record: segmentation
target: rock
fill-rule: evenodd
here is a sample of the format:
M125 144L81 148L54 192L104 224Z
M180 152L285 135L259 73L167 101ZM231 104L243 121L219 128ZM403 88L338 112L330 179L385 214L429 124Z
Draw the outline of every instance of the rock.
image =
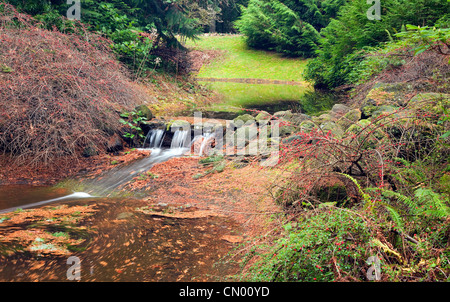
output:
M413 86L407 83L376 83L373 88L369 92L366 97L360 109L364 116L364 117L368 117L372 116L374 112L377 112L377 108L381 106L401 107L405 105L407 100L407 94L413 92Z
M107 143L107 152L117 152L123 150L123 147L124 143L121 137L116 133L114 135L110 137Z
M218 132L225 133L226 125L223 124L219 122L211 122L207 121L200 124L195 124L194 127L194 131L200 132L201 131L204 133L211 133Z
M294 144L304 140L304 137L300 135L291 135L281 141L285 144Z
M322 131L325 133L332 132L330 133L334 136L332 137L340 138L344 135L344 131L340 126L333 122L327 122L322 125L321 126Z
M430 114L443 114L443 110L442 108L450 106L450 94L436 93L419 93L410 100L408 104L408 109L418 111L424 111ZM441 102L441 105L437 104Z
M339 119L351 110L348 106L341 104L335 104L332 108L330 112L330 115L335 119Z
M292 111L290 110L286 110L288 111L281 111L274 113L273 117L274 116L277 119L288 121L293 115Z
M388 105L384 105L382 106L376 107L376 108L372 113L372 117L374 117L374 118L379 116L382 114L387 113L391 113L399 109L396 107Z
M280 137L284 137L294 133L297 132L298 132L299 129L297 127L290 125L282 125L280 128L279 133Z
M362 115L360 110L358 109L353 109L348 112L336 122L343 130L347 130L352 124L354 124L360 120Z
M184 120L173 120L167 124L167 130L172 129L172 131L179 130L183 130L187 131L191 129L191 124L188 122Z
M346 133L350 133L355 134L359 133L361 130L367 127L371 124L371 121L367 119L363 119L350 126L346 131Z
M332 115L331 115L327 113L320 115L321 116L312 117L312 121L319 125L324 124L326 122L330 122L335 120Z
M310 120L308 120L303 122L300 125L300 131L308 133L312 131L313 129L318 128L317 124Z
M239 148L237 149L242 148L248 145L250 141L256 139L258 134L258 130L255 124L251 124L253 125L246 125L242 127L238 128L234 134L234 136L236 140L236 146Z
M259 122L266 122L266 123L270 120L272 119L272 115L269 113L265 111L261 111L255 118L256 121Z
M237 127L241 127L242 125L251 123L255 121L256 121L254 117L252 115L248 114L244 114L237 117L233 120L233 124Z
M152 120L154 116L153 115L151 111L148 107L149 106L144 105L140 105L134 108L136 112L141 112L141 116L145 117L147 120L148 121Z
M301 113L293 113L290 119L289 120L291 123L297 126L300 126L301 123L307 120L310 120L311 118L311 117L305 114Z

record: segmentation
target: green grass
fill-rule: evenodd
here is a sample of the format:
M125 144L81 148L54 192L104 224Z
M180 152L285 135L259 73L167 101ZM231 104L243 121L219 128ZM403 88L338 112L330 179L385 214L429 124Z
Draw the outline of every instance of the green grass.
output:
M304 82L302 74L307 62L303 59L286 58L277 53L250 49L246 46L243 36L235 35L231 36L202 36L198 41L189 41L185 44L188 48L200 50L220 50L224 53L208 64L203 66L196 76L200 78L246 78L287 81ZM201 82L206 86L219 93L223 96L221 102L212 106L211 111L221 111L236 112L235 107L244 108L256 108L265 110L260 106L272 105L286 101L300 101L305 92L312 90L306 83L302 86L263 84L229 83L219 82Z
M296 81L300 82L304 80L302 74L308 60L287 58L273 52L261 51L250 49L246 46L243 36L235 36L202 36L198 41L188 41L186 44L187 47L200 50L220 50L225 52L223 56L215 60L200 70L198 77L233 78L251 78Z

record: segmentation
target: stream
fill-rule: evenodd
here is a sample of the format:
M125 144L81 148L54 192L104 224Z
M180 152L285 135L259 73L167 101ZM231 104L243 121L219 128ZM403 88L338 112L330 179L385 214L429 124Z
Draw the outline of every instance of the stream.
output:
M223 238L239 233L239 226L231 219L226 217L210 216L191 218L168 217L162 214L174 208L181 213L195 212L195 206L175 206L164 204L153 205L150 213L139 210L145 203L138 199L116 195L122 186L154 165L182 155L190 149L182 142L184 133L175 133L171 148L159 149L161 137L156 130L152 135L159 137L149 137L152 155L123 166L119 166L93 179L81 180L78 187L81 191L73 192L63 188L24 186L0 186L0 233L6 236L18 230L27 235L31 232L37 232L30 248L18 248L10 243L0 243L0 281L68 281L68 257L75 256L81 260L81 281L215 281L233 273L236 267L221 259L231 251L234 245ZM45 220L30 222L26 221L6 227L10 215L28 209L35 209L46 206L56 210L61 206L88 206L94 204L97 212L75 228L72 224L64 223L52 224ZM57 236L67 236L71 239L84 241L76 246L61 247L45 239L41 232ZM43 251L39 252L40 247L45 247Z
M68 258L74 256L81 261L81 281L220 281L237 272L237 265L226 260L228 255L236 246L236 241L225 239L241 234L240 226L231 217L215 215L193 218L170 217L162 214L175 208L181 213L196 212L195 206L159 204L152 205L149 211L142 211L144 202L136 194L132 197L123 194L125 185L150 169L156 164L165 162L172 158L183 156L198 139L201 151L212 133L190 139L188 131L178 129L171 137L171 145L163 147L166 131L162 129L152 129L144 140L143 149L152 151L150 155L126 165L120 165L92 179L75 180L76 185L69 187L41 187L21 185L15 186L0 186L0 281L68 281ZM250 102L242 107L266 111L273 113L278 110L297 109L310 114L316 113L333 105L336 98L316 93L303 93L300 101L288 99L274 101ZM79 211L63 215L69 221L59 221L61 217L39 218L29 217L16 224L8 224L11 216L24 210L45 208L58 211L67 207L87 207L95 205L95 213L80 223L77 219ZM239 112L226 110L222 112L214 110L205 115L216 118L222 115L227 118L232 118ZM58 242L60 235L64 240Z

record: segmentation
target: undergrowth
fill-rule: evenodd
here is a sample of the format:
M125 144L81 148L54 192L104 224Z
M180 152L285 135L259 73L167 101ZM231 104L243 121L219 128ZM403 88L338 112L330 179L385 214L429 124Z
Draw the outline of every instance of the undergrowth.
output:
M370 118L367 123L350 125L343 135L335 135L316 126L306 128L281 120L281 125L296 127L297 131L281 143L279 164L273 168L280 170L280 177L271 184L270 191L274 199L284 210L285 214L278 218L279 223L272 231L274 237L259 238L259 244L251 242L244 248L241 280L252 281L365 281L370 280L393 281L450 281L450 224L449 165L450 147L449 138L445 135L449 130L448 120L443 117L449 105L449 99L437 96L425 101L412 101L399 109ZM378 259L380 265L374 263L374 259Z

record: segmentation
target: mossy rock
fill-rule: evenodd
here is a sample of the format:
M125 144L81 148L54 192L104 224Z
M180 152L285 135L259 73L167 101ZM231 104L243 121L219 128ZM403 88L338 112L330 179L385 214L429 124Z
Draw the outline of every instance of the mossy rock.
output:
M333 122L327 122L322 125L321 126L321 130L325 133L331 132L332 136L336 138L340 138L344 135L344 131L340 126Z
M284 137L294 133L298 131L298 128L294 126L284 125L286 126L281 126L280 129L279 135L282 137Z
M147 121L148 121L152 120L154 116L153 115L153 114L149 108L148 106L144 105L140 105L134 108L136 112L141 112L141 114L139 114L147 119Z
M294 144L298 142L303 141L304 137L300 135L297 135L293 134L295 135L291 135L286 138L285 138L281 141L285 144Z
M351 110L351 108L345 105L341 104L335 104L332 108L330 112L330 114L333 118L337 119L340 118L346 114Z
M255 117L249 114L245 114L237 117L233 120L233 124L237 127L239 127L245 124L249 124L252 122L256 121Z
M378 117L383 114L387 114L392 113L399 109L400 108L388 105L384 105L376 108L372 113L372 117Z
M281 111L274 113L274 115L273 116L278 119L282 119L286 121L290 121L289 120L293 115L292 111L290 110L286 110L288 111Z
M376 83L373 88L369 92L366 97L361 107L361 111L365 117L369 117L379 113L380 112L379 108L383 106L390 106L396 108L406 105L407 99L407 94L413 92L413 85L406 83Z
M435 114L439 115L444 113L444 108L450 108L450 94L432 93L420 93L413 97L409 102L407 107L409 110L422 111L431 114Z
M300 126L302 122L306 121L311 120L311 117L305 114L301 113L293 113L289 120L293 125Z
M358 134L361 130L365 128L371 124L371 121L367 119L363 119L350 126L345 132L347 134Z
M167 130L171 129L174 130L179 130L183 129L183 130L187 131L191 129L191 124L188 122L184 120L171 120L167 125Z
M271 120L272 116L271 114L265 111L261 111L255 118L256 121L259 122L269 122L267 121Z
M323 124L327 122L331 122L335 120L331 114L326 113L316 117L312 117L312 121L319 125Z
M362 115L361 111L358 109L353 109L348 112L336 122L344 131L348 129L349 127L357 122L361 119Z
M239 128L233 133L233 139L235 144L233 144L239 148L243 148L249 144L249 142L257 138L258 133L258 129L254 124L252 125L246 125Z
M307 121L305 121L300 124L300 131L302 131L308 133L312 131L313 129L317 129L319 127L313 121L309 120Z
M194 129L199 130L201 129L203 132L207 132L211 133L223 131L221 132L224 133L226 126L223 124L219 122L214 123L212 122L204 122L204 123L200 125L196 125Z
M356 135L360 135L357 140L358 143L364 142L363 148L371 149L375 148L380 142L380 140L384 140L386 137L386 133L381 128L377 128L374 123L371 127L372 121L368 119L363 119L352 125L346 130L344 135L349 135L351 134Z

